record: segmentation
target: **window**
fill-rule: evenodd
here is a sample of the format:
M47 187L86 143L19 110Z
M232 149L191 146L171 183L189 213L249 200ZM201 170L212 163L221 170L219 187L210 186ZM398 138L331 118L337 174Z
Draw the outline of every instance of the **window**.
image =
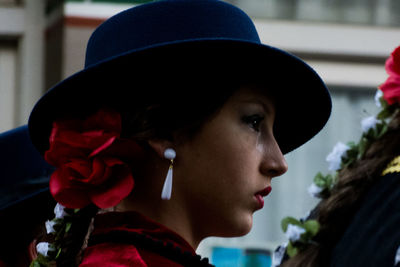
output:
M400 26L400 1L396 0L228 0L226 1L238 6L247 12L250 16L258 18L264 18L288 20L294 20L313 21L334 23L357 24L361 24L383 26Z

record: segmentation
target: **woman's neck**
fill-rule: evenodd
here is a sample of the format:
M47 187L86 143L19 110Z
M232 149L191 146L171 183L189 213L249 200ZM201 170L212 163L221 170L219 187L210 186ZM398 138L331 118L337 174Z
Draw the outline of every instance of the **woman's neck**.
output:
M152 198L151 199L147 193L144 200L140 197L144 194L137 193L134 198L128 198L124 200L116 207L116 211L136 211L149 218L159 223L178 234L195 250L196 250L200 242L203 238L196 235L195 227L192 221L189 217L185 209L180 205L178 200L170 199L172 200L161 200L160 196Z

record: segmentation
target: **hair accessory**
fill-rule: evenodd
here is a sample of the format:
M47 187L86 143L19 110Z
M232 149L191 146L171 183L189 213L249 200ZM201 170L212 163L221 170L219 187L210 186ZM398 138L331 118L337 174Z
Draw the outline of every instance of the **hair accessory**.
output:
M170 160L170 164L165 181L163 187L161 197L164 200L169 200L171 197L172 188L173 170L173 163L176 156L176 154L175 150L171 148L167 148L164 152L164 156L165 158Z
M141 149L135 141L120 138L121 126L121 117L119 113L110 109L101 109L84 119L61 119L54 122L50 143L50 148L45 153L45 160L56 168L50 179L50 192L56 201L68 208L82 208L92 203L101 208L113 207L130 194L134 186L134 180L130 168L124 160L126 154L133 154Z

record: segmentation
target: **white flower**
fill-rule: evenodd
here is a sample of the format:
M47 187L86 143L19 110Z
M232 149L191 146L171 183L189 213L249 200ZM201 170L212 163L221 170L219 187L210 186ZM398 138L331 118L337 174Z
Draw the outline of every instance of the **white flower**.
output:
M65 207L62 205L58 203L57 204L54 209L55 217L56 218L61 219L68 214L64 211Z
M272 263L272 267L276 267L280 265L281 265L283 258L284 257L287 245L287 242L281 245L274 251L273 256Z
M48 242L41 242L37 244L36 247L37 252L43 255L43 256L47 256L48 254L49 249L50 251L49 244Z
M341 142L338 142L333 149L333 151L326 157L326 161L330 164L329 165L328 169L332 171L336 171L340 169L341 161L342 157L346 156L346 153L347 151L350 147Z
M364 118L361 122L361 126L363 133L367 133L371 128L375 128L376 124L380 121L373 116L369 116L371 117Z
M318 186L314 183L312 183L308 188L308 192L311 196L315 198L319 198L319 195L322 191L324 189Z
M396 252L395 259L395 264L394 262L395 267L399 262L400 264L400 246L399 246Z
M299 240L301 235L302 234L306 232L303 228L296 225L290 224L288 224L287 230L285 234L286 234L286 236L291 242L295 242Z
M45 222L46 230L48 235L49 234L55 232L54 228L55 222L53 221L49 221L49 220Z
M377 107L381 108L380 98L383 96L383 92L382 91L378 89L375 95L375 103Z

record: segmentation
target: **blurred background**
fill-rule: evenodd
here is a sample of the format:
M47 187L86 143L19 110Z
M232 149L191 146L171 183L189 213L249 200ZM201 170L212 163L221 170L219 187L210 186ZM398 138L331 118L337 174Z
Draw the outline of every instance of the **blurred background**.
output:
M253 18L263 43L284 49L307 61L324 79L332 94L333 100L333 114L325 129L307 144L286 156L290 170L283 176L273 180L273 190L266 200L264 209L254 215L254 226L250 234L239 238L208 238L200 246L198 252L211 258L217 266L269 266L270 255L275 247L286 240L280 228L280 220L286 216L303 217L317 202L307 194L307 189L318 171L327 172L326 156L337 142L357 141L361 133L360 120L364 117L375 114L377 109L374 103L374 96L377 88L386 78L384 62L394 48L400 44L400 0L233 0L227 1L241 8ZM151 1L117 0L0 0L0 133L27 123L32 107L42 94L56 83L83 68L86 43L92 31L103 21L114 14L129 7ZM303 91L307 88L296 88Z

